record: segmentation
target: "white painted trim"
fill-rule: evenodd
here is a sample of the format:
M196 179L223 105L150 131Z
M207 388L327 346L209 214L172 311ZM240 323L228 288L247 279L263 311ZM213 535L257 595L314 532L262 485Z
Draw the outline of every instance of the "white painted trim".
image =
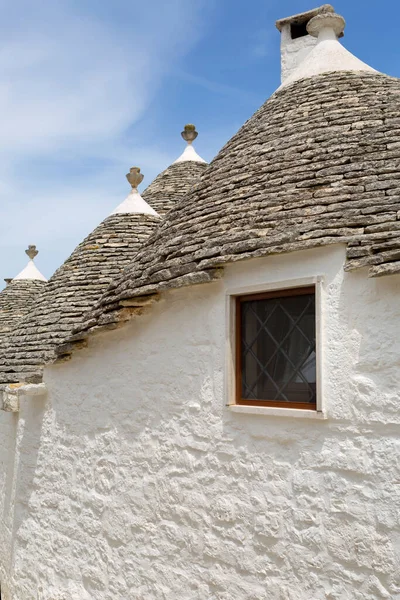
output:
M247 286L227 288L226 293L227 296L237 296L252 293L265 292L277 290L282 290L300 287L304 287L315 284L315 285L323 280L323 276L310 276L312 277L307 277L292 279L281 280Z
M323 341L323 308L322 304L323 298L323 278L319 277L315 283L315 308L316 330L316 395L317 399L316 404L316 412L324 414L325 413L324 390L323 382L324 376L324 371L323 367L324 361L323 350L324 346Z
M253 285L228 288L226 292L226 324L225 347L225 366L224 391L225 405L234 412L241 413L291 417L296 413L299 418L311 418L326 419L324 396L323 375L323 280L322 274L308 277L270 282ZM304 287L315 284L316 337L316 363L317 405L316 410L289 409L277 407L262 407L237 405L235 401L236 395L236 384L235 369L236 357L235 332L236 322L235 315L236 307L235 298L245 294Z
M228 406L229 410L235 413L250 414L271 417L297 418L308 419L326 420L327 417L326 413L319 411L300 409L273 407L236 405L234 404Z
M235 295L226 293L225 314L225 365L224 388L225 405L227 406L234 405L236 388L235 367L236 352L235 343L235 318L236 316Z

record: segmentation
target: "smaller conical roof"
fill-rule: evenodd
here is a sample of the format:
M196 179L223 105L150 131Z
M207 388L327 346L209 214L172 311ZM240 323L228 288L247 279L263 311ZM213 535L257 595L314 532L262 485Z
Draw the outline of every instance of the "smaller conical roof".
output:
M74 251L61 267L54 273L37 302L29 313L15 328L0 347L0 384L19 381L36 382L41 380L44 364L52 362L57 354L68 355L67 340L89 310L93 308L114 280L118 280L124 268L129 266L144 243L160 224L161 218L178 200L187 195L206 168L206 163L200 161L188 160L173 164L156 178L141 196L137 189L143 178L138 167L133 167L126 177L133 188L131 193ZM111 313L109 327L114 327Z
M25 252L29 257L29 262L25 267L17 276L12 279L8 278L5 280L7 284L6 288L0 292L0 339L6 333L12 330L15 325L24 317L31 308L37 296L42 290L47 280L37 268L33 260L38 253L35 245L30 245Z
M193 141L197 138L198 134L196 130L195 125L191 124L185 124L184 130L181 134L182 138L188 143L183 153L176 159L175 163L186 162L195 162L206 163L206 161L199 156L195 150L193 146Z
M69 257L57 270L50 279L45 288L24 318L14 327L12 333L6 338L1 346L2 358L6 356L8 362L0 360L0 379L2 383L19 380L35 382L40 380L44 362L52 360L54 348L57 343L63 343L65 339L80 322L84 313L95 304L113 280L120 275L124 268L130 264L143 243L159 224L161 220L157 213L147 205L136 190L143 177L138 167L132 167L126 178L132 186L131 194L113 213L108 216L78 245ZM5 290L6 291L17 282L13 281Z
M207 165L206 161L198 155L193 146L193 141L198 137L198 132L193 124L186 124L181 135L188 144L182 154L166 169L160 173L146 189L143 193L143 198L159 215L163 216L182 198L187 195L200 177L204 172Z

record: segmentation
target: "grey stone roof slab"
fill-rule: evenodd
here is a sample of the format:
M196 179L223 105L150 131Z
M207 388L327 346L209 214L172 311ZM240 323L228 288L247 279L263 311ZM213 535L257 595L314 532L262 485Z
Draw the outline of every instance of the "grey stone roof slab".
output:
M0 293L0 343L3 338L29 311L33 305L35 298L43 289L46 284L46 281L36 280L24 280L11 280L5 288Z
M0 383L22 381L34 383L40 382L43 365L53 359L55 346L63 342L82 318L83 314L96 303L111 281L120 275L125 267L131 262L140 247L160 222L160 217L132 213L111 215L107 218L79 245L65 262L54 274L45 286L43 291L36 299L33 306L29 312L3 341L0 356Z
M347 244L347 270L367 267L371 277L400 272L400 80L385 75L363 72L333 72L298 81L274 94L221 150L190 195L169 212L165 220L144 246L120 278L112 283L95 308L89 311L71 339L71 344L104 327L110 328L129 317L123 312L126 302L158 294L166 289L210 281L220 276L223 265L240 260L340 243Z
M205 170L207 163L201 162L188 161L186 162L175 162L157 176L142 194L143 199L161 216L165 216L173 207L178 199L182 198L195 183Z
M120 213L110 215L78 246L67 260L54 274L27 313L9 335L4 336L0 348L0 384L20 382L36 383L41 381L44 364L54 362L56 347L61 347L81 321L85 313L95 305L113 280L118 279L123 271L133 260L139 249L161 222L161 217L148 214L132 213ZM170 166L157 177L142 194L143 199L159 214L164 214L189 191L196 179L204 172L206 164L193 162L181 162ZM131 308L126 307L125 313L133 312Z

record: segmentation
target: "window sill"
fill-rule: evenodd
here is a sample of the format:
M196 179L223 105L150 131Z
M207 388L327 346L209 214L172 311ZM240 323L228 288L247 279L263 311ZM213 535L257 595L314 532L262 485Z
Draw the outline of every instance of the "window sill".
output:
M240 405L233 404L227 406L231 412L257 415L264 416L289 417L307 419L326 420L327 416L325 412L305 409L297 409L274 407Z

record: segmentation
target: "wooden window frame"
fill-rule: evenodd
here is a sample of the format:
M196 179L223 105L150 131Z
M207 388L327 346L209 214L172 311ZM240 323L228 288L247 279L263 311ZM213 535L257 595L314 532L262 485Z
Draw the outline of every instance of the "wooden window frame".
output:
M241 304L247 301L299 296L313 294L316 296L316 286L316 284L294 288L279 289L263 292L239 295L235 297L235 404L241 406L251 406L300 409L304 410L317 411L318 395L315 403L290 402L271 400L265 400L243 399L241 394L242 388L242 331ZM317 335L317 307L315 311L316 329L316 337ZM318 394L318 380L316 383L316 393ZM318 377L318 368L317 370L317 379Z

